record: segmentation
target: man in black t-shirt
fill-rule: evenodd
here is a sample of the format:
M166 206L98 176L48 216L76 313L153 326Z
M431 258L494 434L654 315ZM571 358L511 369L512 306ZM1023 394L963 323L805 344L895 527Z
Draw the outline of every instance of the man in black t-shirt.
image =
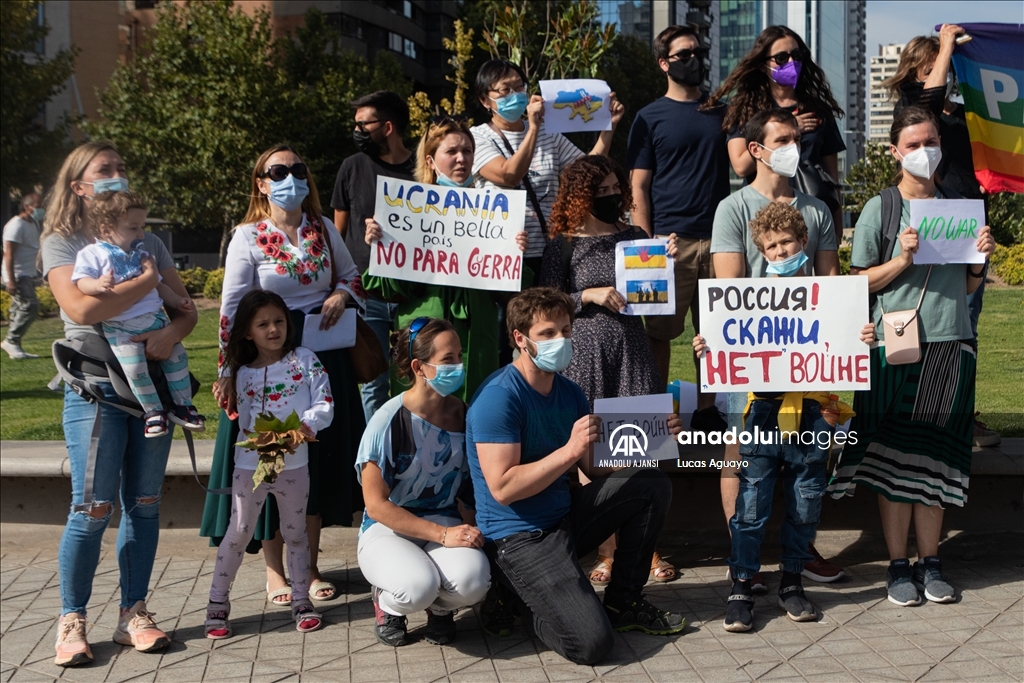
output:
M353 139L359 152L345 159L339 169L331 202L334 212L334 221L361 275L368 269L370 250L364 239L366 219L374 217L377 177L382 176L412 180L415 162L411 151L405 147L402 137L409 122L409 107L402 97L390 91L378 91L351 102L355 110ZM389 335L397 307L368 292L364 318L379 338L386 357L389 353ZM385 372L374 380L362 386L362 399L366 421L389 397L389 374Z
M654 236L678 235L683 259L675 264L676 313L670 316L651 316L646 318L647 335L657 363L663 385L667 384L672 340L683 334L687 310L691 310L694 328L699 330L697 279L714 277L710 248L713 219L718 204L729 195L729 160L722 126L726 107L722 105L705 110L700 108L708 96L699 89L706 75L706 48L702 48L693 29L685 26L670 26L659 34L654 42L658 63L667 80L667 95L639 110L629 134L627 157L635 206L631 221ZM691 427L701 431L720 431L727 426L714 405L715 394L698 393L698 406Z

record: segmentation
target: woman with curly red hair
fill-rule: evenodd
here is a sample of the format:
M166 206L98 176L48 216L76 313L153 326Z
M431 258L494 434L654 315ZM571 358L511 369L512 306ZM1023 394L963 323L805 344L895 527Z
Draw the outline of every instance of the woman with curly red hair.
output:
M573 355L569 366L562 374L577 383L584 391L592 408L597 398L650 395L665 392L641 317L622 314L627 302L615 286L615 250L618 243L626 240L649 239L645 231L622 222L624 212L632 207L632 194L627 175L619 166L605 157L591 155L579 158L568 166L560 178L558 193L551 214L551 239L544 251L539 285L563 289L575 302L576 317L573 326ZM614 537L598 548L598 562L589 576L595 585L606 585L610 580ZM676 578L676 570L655 553L651 574L654 581L667 581ZM669 253L673 258L677 255L676 235L669 237Z
M231 487L234 444L239 441L234 382L223 356L241 297L257 288L281 295L291 315L296 344L301 345L304 315L323 314L322 330L335 325L348 305L364 306L365 296L357 268L333 223L324 217L313 177L297 153L286 145L275 145L260 155L252 173L250 203L244 221L234 229L227 255L221 302L219 378L213 390L222 411L210 480L210 487ZM330 380L335 405L333 423L318 434L318 441L310 444L308 455L310 483L306 525L310 543L309 598L322 601L335 597L336 588L322 578L316 565L321 526L339 525L352 526L352 513L362 507L354 470L357 446L366 424L347 348L316 352ZM267 571L268 600L281 607L291 604L291 590L285 579L276 502L271 497L259 517L253 539L263 542ZM231 510L231 496L207 496L200 534L218 541L226 532Z

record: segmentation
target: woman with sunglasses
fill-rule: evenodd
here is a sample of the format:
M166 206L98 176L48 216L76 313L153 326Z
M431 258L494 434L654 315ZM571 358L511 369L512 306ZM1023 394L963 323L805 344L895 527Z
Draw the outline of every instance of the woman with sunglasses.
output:
M423 316L448 320L458 333L466 360L466 381L456 394L460 399L468 401L482 382L499 367L498 346L498 317L495 294L487 291L412 282L365 274L365 285L368 291L375 292L385 300L399 304L397 315L399 328ZM475 142L465 118L442 116L436 118L428 127L417 149L416 162L416 178L418 182L457 187L472 186ZM373 219L367 219L365 238L368 245L381 238L382 232L379 224ZM526 231L522 231L515 237L521 249L526 251L528 244ZM404 388L393 374L391 395L396 395Z
M332 222L323 215L314 180L300 157L289 147L278 144L261 154L252 172L250 204L242 224L235 227L228 249L221 301L219 377L212 390L222 410L210 480L210 488L231 487L234 444L239 441L234 383L223 354L240 300L251 289L264 289L280 295L288 306L300 346L304 315L322 313L321 330L335 326L348 305L363 306L365 298L357 268ZM307 509L307 531L310 543L310 599L325 600L335 597L336 587L322 579L317 564L321 526L352 525L352 513L361 507L352 466L365 421L347 349L316 352L328 375L334 399L334 420L308 448L310 487ZM279 606L291 605L290 590L285 579L276 503L271 499L263 509L255 531L254 541L262 541L267 567L267 599ZM225 533L230 516L231 496L209 495L204 510L201 533L216 544Z
M838 181L838 153L846 148L837 120L845 115L834 97L823 71L811 58L809 49L801 37L786 26L770 26L760 33L754 44L725 81L703 106L708 109L728 97L728 108L723 124L729 135L728 146L730 160L737 175L749 183L755 174L756 162L747 150L744 128L756 112L779 107L792 112L797 119L801 138L796 149L786 153L798 158L793 166L787 165L786 170L794 187L825 202L834 218L838 242L842 237L842 212Z
M490 586L490 574L480 529L460 518L459 499L472 508L472 487L465 449L466 404L454 395L465 380L461 343L453 325L445 320L421 316L391 336L393 367L396 375L412 387L387 401L372 417L361 440L355 469L362 485L366 508L360 530L357 549L359 567L372 588L376 639L387 646L407 645L407 615L426 610L425 640L434 644L448 644L456 638L455 611L482 601Z

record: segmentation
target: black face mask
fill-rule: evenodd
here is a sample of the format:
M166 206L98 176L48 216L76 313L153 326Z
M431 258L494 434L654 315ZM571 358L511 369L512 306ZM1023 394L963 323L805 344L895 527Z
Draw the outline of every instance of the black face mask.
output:
M381 146L377 141L373 140L371 133L365 132L355 128L352 136L354 144L358 150L372 157L379 157L381 152Z
M704 69L701 60L697 57L693 57L685 61L677 60L669 62L668 75L672 80L682 85L689 86L698 86L702 84L704 80Z
M593 199L590 213L596 218L604 223L613 224L617 222L621 215L622 199L622 195L607 195Z

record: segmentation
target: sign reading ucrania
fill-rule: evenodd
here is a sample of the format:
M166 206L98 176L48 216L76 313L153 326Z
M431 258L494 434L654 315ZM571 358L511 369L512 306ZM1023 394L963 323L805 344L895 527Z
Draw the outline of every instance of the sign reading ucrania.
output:
M383 237L372 245L369 267L369 275L432 284L439 284L483 290L519 291L521 287L522 254L514 238L524 227L525 192L517 190L446 187L380 176L377 180L375 218L382 228Z

